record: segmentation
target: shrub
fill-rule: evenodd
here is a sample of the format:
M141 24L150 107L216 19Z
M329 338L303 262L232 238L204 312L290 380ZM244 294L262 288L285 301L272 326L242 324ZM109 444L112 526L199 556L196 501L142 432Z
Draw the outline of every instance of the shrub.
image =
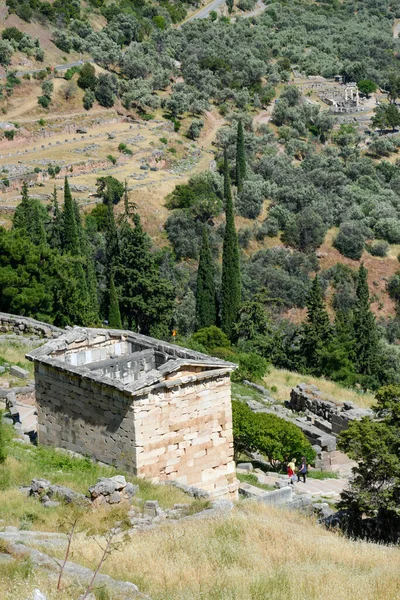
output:
M239 368L232 373L232 381L239 382L246 380L257 382L261 381L268 371L268 361L261 356L253 352L243 353L239 354Z
M14 139L15 135L15 130L5 130L4 133L4 137L5 135L6 139L12 141Z
M194 120L193 120L189 127L187 135L190 139L195 140L199 138L201 130L204 126L204 121L201 119L196 119Z
M367 244L366 246L366 250L373 256L382 257L386 257L389 249L389 244L386 242L377 242L374 244L370 244L372 245Z
M264 185L262 181L254 180L243 182L243 189L238 196L236 205L238 214L247 218L254 219L258 217L261 211L265 195L264 194Z
M238 242L239 246L245 249L249 248L250 241L252 238L252 231L250 227L245 227L238 230Z
M111 155L107 155L107 159L114 165L115 165L117 161L116 157L115 157Z
M89 63L85 63L79 71L79 76L77 82L79 87L85 90L89 89L94 90L97 84L97 78L95 74L95 67Z
M361 257L363 252L366 239L366 236L361 223L357 222L345 222L340 227L339 233L334 241L334 246L342 255L355 260L359 260Z
M83 105L85 110L90 110L92 107L95 100L95 93L90 89L86 89L83 98Z
M47 96L42 96L38 97L38 103L41 107L46 108L48 107L51 101Z
M162 144L166 145L168 142L167 138L163 137L161 138L159 138L159 140Z
M277 220L273 217L268 217L262 224L257 231L256 238L258 241L262 241L266 237L276 237L279 233L279 224Z
M395 244L400 243L400 223L397 218L381 218L383 219L378 219L374 227L374 231L376 236L385 240L390 243Z
M228 338L222 330L215 326L211 326L206 328L201 329L192 336L192 340L199 344L203 346L208 350L215 348L230 348L230 343Z
M300 460L301 456L305 456L308 462L313 463L316 454L300 429L295 425L275 415L263 413L253 413L246 404L233 400L232 404L233 414L233 430L235 454L243 450L257 451L264 455L274 468L278 467L286 463L294 457Z

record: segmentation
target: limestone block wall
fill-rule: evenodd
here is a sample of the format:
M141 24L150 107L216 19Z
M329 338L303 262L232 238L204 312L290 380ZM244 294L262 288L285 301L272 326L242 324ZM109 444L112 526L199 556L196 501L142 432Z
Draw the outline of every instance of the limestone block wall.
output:
M145 390L138 395L133 395L125 390L80 376L76 373L51 365L35 362L36 395L38 408L38 443L67 449L125 469L156 482L172 480L198 487L218 497L235 498L237 493L237 484L233 459L233 440L229 373L191 375L186 383L182 379L166 381L153 388Z
M88 455L100 461L125 468L132 472L136 472L135 430L130 396L120 390L95 381L83 378L76 374L44 364L35 363L36 398L38 407L38 439L40 444L64 448L81 454Z
M215 496L233 497L236 493L237 487L233 457L233 445L230 380L229 373L186 383L180 382L175 386L173 380L147 396L135 401L133 405L137 451L137 474L157 482L161 481L174 480L186 485L193 485L199 487Z

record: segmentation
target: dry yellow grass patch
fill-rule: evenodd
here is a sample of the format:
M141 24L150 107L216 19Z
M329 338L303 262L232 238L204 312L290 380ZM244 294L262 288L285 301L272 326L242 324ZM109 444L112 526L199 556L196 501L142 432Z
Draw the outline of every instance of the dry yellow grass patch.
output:
M162 527L152 531L135 535L123 546L123 550L117 551L107 559L103 571L117 579L129 580L137 584L142 592L147 593L155 600L328 600L394 600L400 597L399 549L351 541L325 530L309 519L298 514L247 502L238 503L231 516L208 520L191 521ZM96 542L79 535L73 545L74 559L93 568L100 558L100 551Z
M264 379L267 388L271 390L274 385L277 391L272 391L272 395L278 400L282 402L290 399L290 392L292 388L301 383L313 384L317 386L323 394L326 399L335 402L353 401L357 406L364 408L370 408L374 403L374 398L373 394L359 392L343 387L332 381L307 375L303 375L286 370L272 368L270 372Z

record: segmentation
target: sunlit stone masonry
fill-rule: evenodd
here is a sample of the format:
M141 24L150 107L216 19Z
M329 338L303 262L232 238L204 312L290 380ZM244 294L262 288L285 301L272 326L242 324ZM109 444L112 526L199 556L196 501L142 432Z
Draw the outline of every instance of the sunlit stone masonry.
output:
M127 331L81 328L75 327L59 337L30 352L27 357L35 363L35 374L39 443L67 449L119 467L156 482L172 480L207 491L214 497L235 499L237 492L233 448L230 373L235 365L155 339Z

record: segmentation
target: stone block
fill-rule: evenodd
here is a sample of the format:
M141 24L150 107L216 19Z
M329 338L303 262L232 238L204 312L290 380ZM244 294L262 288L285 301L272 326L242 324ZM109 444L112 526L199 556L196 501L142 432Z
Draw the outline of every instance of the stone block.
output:
M30 375L29 371L20 367L16 365L12 365L10 368L10 374L15 377L23 379L28 379Z
M253 471L253 464L248 462L246 463L237 463L236 467L241 470L244 471L250 472Z

